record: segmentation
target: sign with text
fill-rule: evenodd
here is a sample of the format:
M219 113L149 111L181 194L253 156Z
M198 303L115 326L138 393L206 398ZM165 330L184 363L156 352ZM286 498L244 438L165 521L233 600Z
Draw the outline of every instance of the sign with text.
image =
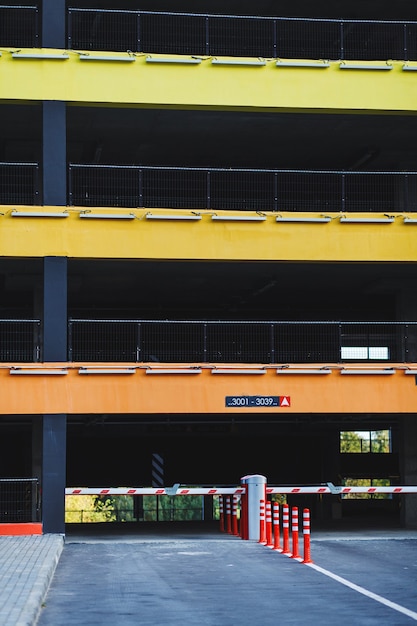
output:
M264 407L290 407L290 396L226 396L225 401L225 406L228 407L240 408L251 407L259 408Z

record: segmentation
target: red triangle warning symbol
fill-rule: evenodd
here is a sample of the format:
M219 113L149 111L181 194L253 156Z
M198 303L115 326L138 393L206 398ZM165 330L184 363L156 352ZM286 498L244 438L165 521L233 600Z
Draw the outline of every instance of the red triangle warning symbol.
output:
M280 399L280 406L283 407L283 406L290 407L290 397L288 396L282 396Z

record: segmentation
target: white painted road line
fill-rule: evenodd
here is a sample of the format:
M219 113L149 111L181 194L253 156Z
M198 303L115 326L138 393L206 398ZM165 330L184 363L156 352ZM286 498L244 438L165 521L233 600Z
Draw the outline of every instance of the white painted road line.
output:
M417 621L417 613L368 590L351 582L350 581L335 574L330 571L323 568L312 563L306 563L306 565L327 576L365 596L370 598L407 616L416 621Z

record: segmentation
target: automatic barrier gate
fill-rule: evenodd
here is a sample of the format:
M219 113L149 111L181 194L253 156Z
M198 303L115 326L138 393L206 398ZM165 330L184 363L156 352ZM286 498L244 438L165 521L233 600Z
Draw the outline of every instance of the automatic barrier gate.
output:
M240 536L244 539L268 543L268 539L264 536L267 526L265 515L269 496L276 494L319 494L339 495L357 493L374 494L378 493L395 494L417 494L417 486L350 487L336 486L331 483L315 486L268 486L266 477L261 475L250 475L242 477L240 487L183 487L176 483L171 487L149 488L136 487L124 488L120 487L98 488L69 488L65 489L65 495L97 495L101 496L112 495L152 496L165 495L171 496L192 495L219 497L220 523L221 530ZM237 529L238 509L240 509L240 530ZM284 542L285 538L286 521L283 517ZM292 519L292 525L298 526L297 520ZM309 511L304 509L303 516L308 511L309 520ZM286 514L284 506L282 514ZM264 509L262 513L262 502Z

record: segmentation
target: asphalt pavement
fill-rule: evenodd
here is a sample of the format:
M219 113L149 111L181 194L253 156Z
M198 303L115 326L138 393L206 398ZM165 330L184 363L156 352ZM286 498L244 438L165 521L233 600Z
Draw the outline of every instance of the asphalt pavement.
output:
M313 564L306 565L259 544L221 533L217 527L187 525L167 526L142 525L140 530L132 525L118 527L107 525L72 526L66 534L22 537L0 537L0 626L67 626L76 625L167 626L247 626L336 624L340 626L405 625L417 622L417 530L385 529L318 530L312 533L311 552Z

